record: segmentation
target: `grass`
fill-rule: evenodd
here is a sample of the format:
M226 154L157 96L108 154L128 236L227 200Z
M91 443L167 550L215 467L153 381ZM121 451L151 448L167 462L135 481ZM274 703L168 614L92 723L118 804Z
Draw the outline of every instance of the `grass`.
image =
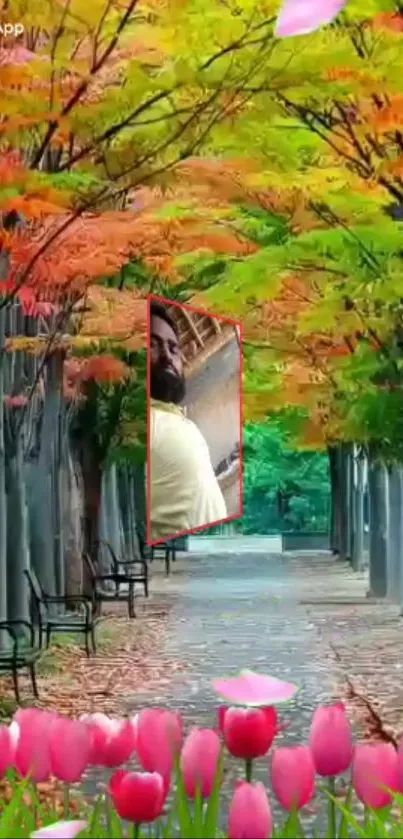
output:
M16 700L5 697L0 697L0 724L7 724L11 719L18 707Z
M65 667L63 653L67 650L84 650L84 634L64 632L54 635L50 648L45 650L38 662L37 669L37 673L39 677L56 676L62 673ZM116 634L121 630L108 621L102 619L97 623L96 632L97 651L101 654L107 654L114 649L116 642Z

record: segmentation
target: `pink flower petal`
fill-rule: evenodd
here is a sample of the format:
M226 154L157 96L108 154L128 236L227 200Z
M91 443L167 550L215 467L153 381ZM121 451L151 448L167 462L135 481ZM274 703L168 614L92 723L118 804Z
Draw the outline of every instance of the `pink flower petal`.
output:
M283 38L307 34L316 31L322 26L326 25L333 21L346 4L348 0L285 0L278 16L275 29L275 35L279 38Z
M82 821L77 820L73 821L60 821L46 827L43 827L30 834L30 839L73 839L87 827L87 821Z
M243 670L238 677L214 680L212 684L214 691L231 704L255 707L273 705L288 701L294 696L298 689L296 685L282 681L277 678L255 673L249 670Z

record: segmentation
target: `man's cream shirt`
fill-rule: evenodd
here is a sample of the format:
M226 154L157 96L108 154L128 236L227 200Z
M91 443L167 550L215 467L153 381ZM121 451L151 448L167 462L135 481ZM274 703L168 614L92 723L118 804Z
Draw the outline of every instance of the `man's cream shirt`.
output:
M174 405L151 400L150 425L151 540L167 539L178 533L213 523L227 517L226 505L212 466L210 454L206 441L197 426L191 420L187 419L182 409Z

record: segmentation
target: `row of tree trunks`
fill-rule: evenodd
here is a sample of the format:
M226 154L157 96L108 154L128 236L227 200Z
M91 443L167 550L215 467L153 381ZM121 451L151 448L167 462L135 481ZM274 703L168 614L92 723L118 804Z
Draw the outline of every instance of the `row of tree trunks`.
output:
M365 462L367 464L367 472L369 511L369 594L378 597L386 597L400 603L403 611L403 467L397 464L387 467L370 447L366 458L351 444L341 444L328 449L332 501L331 508L331 548L333 553L351 562L354 570L361 571L366 563L364 537Z
M23 352L3 352L5 340L14 335L35 336L45 328L44 323L34 318L24 316L20 304L13 302L0 309L0 619L26 619L29 615L29 594L24 569L34 568L45 590L51 594L75 594L83 591L84 581L82 555L85 550L92 552L98 539L103 538L110 542L117 556L139 556L137 528L142 515L145 534L145 499L144 470L128 464L105 466L100 456L92 430L85 429L79 447L71 432L75 406L66 404L63 393L63 354L57 351L44 360ZM30 393L28 404L19 401L20 395ZM5 644L9 638L4 632L0 644Z

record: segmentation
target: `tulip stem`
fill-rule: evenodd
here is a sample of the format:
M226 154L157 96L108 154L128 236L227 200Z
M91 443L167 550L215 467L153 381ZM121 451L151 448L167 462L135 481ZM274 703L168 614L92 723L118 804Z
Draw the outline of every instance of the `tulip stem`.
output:
M245 762L245 775L246 781L250 783L252 780L252 760L248 759Z
M64 783L63 788L63 810L64 818L68 820L70 808L70 794L69 785Z
M35 782L33 780L32 784L33 794L33 813L35 828L38 826L38 806L39 798L37 786Z
M108 836L112 835L112 831L111 810L110 799L108 794L106 791L105 798L105 812L106 822L107 834Z
M336 792L335 783L335 777L328 777L329 799L328 817L329 819L329 836L333 837L337 837L337 824L336 807L335 796Z
M133 839L138 839L140 830L140 823L135 823L133 826Z

